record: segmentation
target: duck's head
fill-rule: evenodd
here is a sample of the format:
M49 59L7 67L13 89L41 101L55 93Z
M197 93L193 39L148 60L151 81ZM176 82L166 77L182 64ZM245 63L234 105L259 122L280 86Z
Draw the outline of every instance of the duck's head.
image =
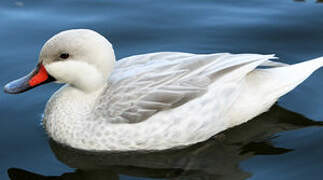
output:
M69 30L58 33L47 41L43 46L40 53L38 63L35 69L29 74L17 80L11 82L6 85L4 89L5 93L15 94L23 92L40 85L54 81L62 83L66 83L85 92L90 92L98 90L105 85L108 77L112 71L114 66L115 60L114 52L112 46L106 38L94 31L85 29L76 29L74 30Z

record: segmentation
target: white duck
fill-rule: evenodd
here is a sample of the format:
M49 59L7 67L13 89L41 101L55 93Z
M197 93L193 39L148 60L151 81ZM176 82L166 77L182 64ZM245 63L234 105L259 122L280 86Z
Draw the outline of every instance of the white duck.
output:
M112 46L106 38L91 30L79 29L61 32L47 41L40 52L38 66L31 74L5 85L5 93L19 93L51 81L57 81L66 84L51 97L47 104L44 115L43 124L49 136L56 141L74 148L92 151L117 151L160 150L184 146L204 141L222 131L245 122L266 111L275 103L278 98L290 91L303 81L314 71L323 65L323 57L293 65L289 65L275 62L268 60L276 58L272 55L246 54L231 54L227 53L200 55L186 53L166 52L138 55L125 58L116 62Z

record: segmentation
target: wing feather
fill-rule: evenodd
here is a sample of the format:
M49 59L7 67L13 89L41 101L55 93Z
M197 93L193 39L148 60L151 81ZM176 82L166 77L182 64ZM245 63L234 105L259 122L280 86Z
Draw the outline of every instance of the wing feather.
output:
M95 111L96 118L102 118L111 123L138 123L147 119L158 112L179 106L206 93L210 84L216 82L219 77L225 76L235 78L232 82L237 84L241 78L258 66L263 64L269 66L276 66L281 64L270 61L275 56L271 55L243 54L235 55L226 53L206 55L197 55L185 53L154 53L149 54L134 56L123 59L117 62L116 68L109 80L109 84L99 98Z

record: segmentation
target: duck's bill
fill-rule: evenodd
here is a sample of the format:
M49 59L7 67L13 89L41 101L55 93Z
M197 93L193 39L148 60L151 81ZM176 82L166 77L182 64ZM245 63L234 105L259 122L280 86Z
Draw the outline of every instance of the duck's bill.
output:
M48 74L45 68L42 64L38 64L37 66L32 72L25 76L19 79L13 81L5 85L4 90L7 93L12 94L16 94L21 93L38 86L55 80L53 77Z

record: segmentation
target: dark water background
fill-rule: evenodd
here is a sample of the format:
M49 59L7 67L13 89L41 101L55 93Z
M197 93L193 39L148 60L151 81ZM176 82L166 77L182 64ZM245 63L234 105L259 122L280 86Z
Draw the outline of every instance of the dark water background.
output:
M323 4L312 1L300 2L289 0L227 0L223 1L215 0L164 0L160 1L144 0L124 0L120 1L94 0L67 1L59 0L48 1L40 0L26 1L0 0L0 85L28 73L36 63L39 51L43 43L53 35L60 31L73 28L88 28L98 31L109 39L114 45L116 56L120 58L136 54L159 51L179 51L195 53L214 53L221 52L244 53L274 53L281 58L280 61L287 63L295 63L323 55ZM64 173L74 171L56 159L48 144L47 137L40 124L41 114L50 95L58 89L58 85L50 84L19 95L8 95L0 92L0 180L9 179L6 171L13 167L48 176L58 176ZM272 145L294 150L289 152L277 155L258 155L242 160L239 164L240 169L250 174L250 179L323 179L322 171L323 167L323 129L319 127L309 127L300 129L273 134L276 138L271 140ZM278 104L282 107L301 114L310 119L317 121L323 121L323 70L320 69L301 85L280 100ZM121 175L120 179L141 179L143 178Z

